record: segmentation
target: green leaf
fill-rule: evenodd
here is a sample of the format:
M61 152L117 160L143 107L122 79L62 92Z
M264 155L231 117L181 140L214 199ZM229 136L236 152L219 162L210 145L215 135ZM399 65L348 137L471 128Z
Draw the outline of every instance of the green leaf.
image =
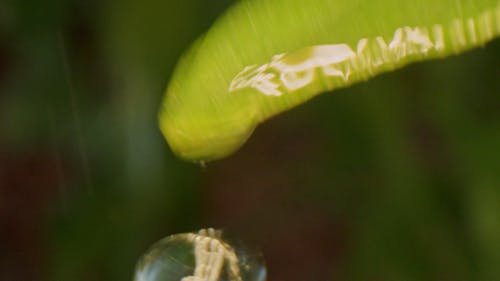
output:
M275 115L305 102L318 94L368 79L380 73L392 71L410 63L457 54L472 48L483 45L500 34L500 0L379 0L242 0L221 16L207 33L199 39L180 61L169 84L159 115L160 127L173 151L184 159L203 162L225 157L239 148L247 139L258 124Z

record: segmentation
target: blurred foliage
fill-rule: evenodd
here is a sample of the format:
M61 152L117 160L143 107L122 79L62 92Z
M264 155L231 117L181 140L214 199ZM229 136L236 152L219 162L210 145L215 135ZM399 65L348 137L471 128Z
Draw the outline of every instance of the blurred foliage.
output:
M481 49L450 59L415 65L359 85L317 98L307 105L275 118L261 127L243 149L231 157L203 168L182 162L172 155L158 130L156 116L164 88L180 54L229 5L229 1L173 0L120 1L5 0L0 5L0 280L131 280L136 259L150 244L168 234L189 231L208 226L227 227L243 239L260 245L269 265L269 281L336 280L495 280L500 274L500 107L500 44L498 40Z

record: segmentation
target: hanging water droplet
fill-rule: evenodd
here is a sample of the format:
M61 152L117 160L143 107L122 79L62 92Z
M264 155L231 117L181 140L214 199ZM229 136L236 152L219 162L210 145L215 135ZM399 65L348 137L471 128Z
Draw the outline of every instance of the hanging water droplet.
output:
M186 233L171 235L154 244L141 258L137 264L134 281L266 281L266 269L261 255L251 251L241 245L228 242L222 234L222 231L209 228L201 230L197 233Z

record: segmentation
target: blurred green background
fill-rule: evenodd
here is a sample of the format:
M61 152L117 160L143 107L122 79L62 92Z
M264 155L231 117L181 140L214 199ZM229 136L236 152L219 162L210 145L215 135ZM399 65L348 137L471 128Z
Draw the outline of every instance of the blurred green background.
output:
M132 280L135 261L154 242L169 234L190 231L210 226L227 228L239 238L260 247L268 263L269 281L382 280L500 280L500 40L458 57L414 65L332 94L326 94L259 127L247 144L233 156L202 168L176 159L159 133L156 116L163 91L181 53L233 2L228 0L123 0L87 1L53 0L2 0L0 10L0 280Z

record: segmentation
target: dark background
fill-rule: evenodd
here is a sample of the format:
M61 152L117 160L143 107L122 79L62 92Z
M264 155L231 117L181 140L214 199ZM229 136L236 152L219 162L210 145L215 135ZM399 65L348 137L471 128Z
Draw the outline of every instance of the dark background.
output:
M334 93L323 95L262 125L239 152L204 168L181 161L171 153L159 131L156 116L163 91L180 55L232 1L224 0L131 0L81 1L59 0L2 0L0 6L0 281L25 280L132 280L135 261L154 242L167 235L213 226L227 228L237 237L260 247L268 263L269 281L382 280L489 280L500 280L500 42L496 40L484 47L457 57L417 64Z

